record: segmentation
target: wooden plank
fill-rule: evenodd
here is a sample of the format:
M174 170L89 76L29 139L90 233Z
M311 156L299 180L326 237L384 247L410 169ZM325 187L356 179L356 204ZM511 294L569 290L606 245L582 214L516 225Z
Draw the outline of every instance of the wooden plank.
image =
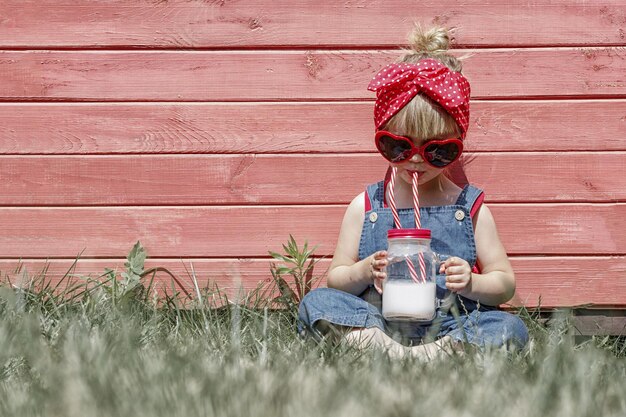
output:
M340 152L350 152L364 149L372 150L373 103L244 103L230 104L218 103L166 104L134 103L127 104L0 104L0 154L103 154L126 153L197 153ZM338 113L346 117L337 118Z
M540 306L544 309L559 307L597 307L614 308L626 306L626 257L512 257L511 261L515 270L517 286L516 295L510 304L514 306L525 306L529 308ZM246 259L226 258L218 259L195 258L191 259L147 259L146 269L154 267L165 267L174 273L189 292L193 290L191 271L192 264L200 288L212 287L216 284L222 290L231 296L240 285L245 292L252 290L261 282L271 277L269 271L270 259ZM18 261L14 259L0 260L0 276L4 280L8 276L14 285L27 285L29 281L24 276L35 280L39 277L47 264L45 278L55 284L70 270L73 260L63 259L45 261L41 259ZM72 273L81 277L97 278L108 268L123 272L124 259L80 259ZM320 261L314 269L314 276L324 276L330 263L330 258ZM157 273L155 280L161 288L165 286L170 287L170 278L166 274Z
M218 155L210 156L176 155L92 156L0 157L0 176L3 180L0 195L0 206L169 205L278 204L347 204L369 184L382 179L387 168L387 162L377 154L355 154L327 155ZM482 153L466 155L465 172L470 182L484 189L489 202L626 202L626 178L616 175L626 164L626 152L551 153ZM296 183L298 192L293 192Z
M614 202L623 201L625 196L611 187L624 188L626 180L623 176L614 174L623 171L626 164L626 152L552 152L546 153L518 152L513 154L479 153L466 155L463 165L468 181L485 190L487 201L500 202Z
M318 254L329 255L334 249L345 206L324 206L304 206L158 207L64 208L0 208L0 219L3 229L0 235L0 252L3 258L73 257L83 250L86 257L106 257L117 256L139 239L153 257L253 257L266 256L268 250L275 250L293 234L297 240L319 246ZM626 236L622 232L623 219L626 215L626 204L492 204L491 208L498 225L502 240L510 255L578 255L622 255L626 253Z
M549 255L564 254L571 255L612 254L616 255L624 253L621 234L622 216L626 214L626 204L503 204L501 205L492 205L492 211L499 227L502 241L511 254L542 254Z
M624 42L624 27L626 12L622 1L537 1L515 4L514 10L509 3L496 0L474 0L462 2L425 0L418 3L407 0L396 0L381 2L339 2L328 0L314 2L281 0L270 2L192 2L181 0L161 2L133 2L114 0L104 2L43 0L4 0L0 6L0 15L4 18L0 27L1 46L10 47L135 47L164 48L327 45L332 46L382 45L392 47L404 43L413 21L422 18L424 22L441 24L456 28L456 41L462 45L492 45L497 42L507 45L619 44ZM548 26L550 31L536 30ZM485 36L485 28L489 28L489 36Z
M373 75L383 66L396 59L397 52L359 51L246 51L232 52L190 51L145 51L139 52L117 51L5 51L0 54L0 100L111 101L216 101L372 99L373 95L366 88ZM472 55L465 63L465 73L472 82L473 99L522 97L527 98L572 97L625 97L626 84L622 76L626 71L626 53L623 47L610 48L570 48L467 50Z
M622 256L608 257L584 257L568 256L566 257L512 257L511 261L516 274L516 294L511 304L516 305L535 306L540 305L546 308L563 307L589 307L593 306L620 307L626 306L626 258Z
M588 336L595 335L613 335L626 336L626 309L621 309L617 310L613 309L608 310L604 309L584 309L580 310L575 310L572 320L575 330L575 336L584 335Z
M137 103L127 104L60 104L54 103L0 104L0 154L114 154L137 153L260 153L361 152L373 150L373 102L285 103L266 103L216 103L170 104ZM471 107L472 121L466 142L468 151L499 151L626 150L625 119L626 100L534 100L530 101L473 101ZM603 138L594 142L593 137Z
M234 258L212 259L200 258L198 259L160 259L156 260L148 259L145 264L145 270L157 267L166 268L175 275L187 291L194 291L193 276L193 269L200 289L211 288L216 285L230 296L234 294L236 290L240 288L246 293L254 289L262 282L271 278L270 269L270 259L242 259ZM41 259L19 260L0 259L0 282L10 281L15 286L27 287L31 282L36 283L43 279L55 285L63 280L68 281L71 277L76 282L86 282L90 279L100 280L107 268L116 271L119 275L124 269L124 259L79 259L73 267L74 259L61 259L45 260ZM161 286L172 286L171 277L164 272L157 272L153 279ZM323 259L314 270L317 277L325 274L331 261ZM152 277L151 275L146 278L148 284Z

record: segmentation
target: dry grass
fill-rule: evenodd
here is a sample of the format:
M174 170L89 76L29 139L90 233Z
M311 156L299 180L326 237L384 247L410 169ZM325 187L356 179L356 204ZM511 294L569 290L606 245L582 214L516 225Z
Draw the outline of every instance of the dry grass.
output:
M500 351L480 352L424 364L410 360L391 360L379 350L357 351L341 344L322 346L296 336L294 309L271 311L258 305L244 308L235 304L217 308L206 300L225 300L217 288L197 292L194 301L183 310L174 297L156 302L136 288L150 285L144 281L132 288L108 281L62 292L47 285L44 274L20 290L6 283L0 286L0 416L295 416L416 416L427 415L460 416L626 416L626 346L623 338L596 338L582 345L573 345L567 316L557 317L548 329L542 326L531 311L519 312L531 329L532 340L527 350L511 354Z

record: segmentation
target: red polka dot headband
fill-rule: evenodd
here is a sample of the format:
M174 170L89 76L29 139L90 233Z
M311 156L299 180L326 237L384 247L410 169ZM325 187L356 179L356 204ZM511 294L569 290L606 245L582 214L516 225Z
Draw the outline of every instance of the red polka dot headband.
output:
M469 110L470 88L469 82L461 73L452 71L438 60L428 58L414 64L408 63L394 63L383 68L372 80L367 89L376 92L377 96L374 112L374 118L377 131L419 93L423 93L441 105L455 120L461 129L461 140L465 137L469 124Z

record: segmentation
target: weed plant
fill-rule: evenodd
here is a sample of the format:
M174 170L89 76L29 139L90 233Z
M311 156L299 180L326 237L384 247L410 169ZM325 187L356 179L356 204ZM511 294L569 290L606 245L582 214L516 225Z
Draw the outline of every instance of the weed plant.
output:
M117 279L110 271L98 280L76 281L66 278L63 291L52 286L44 274L6 281L0 288L0 416L417 416L626 416L626 356L623 338L596 338L579 345L573 344L568 314L553 317L548 327L539 321L537 311L519 311L533 335L527 350L511 353L495 350L423 363L412 359L392 360L379 350L358 351L343 344L321 345L296 335L293 306L276 310L252 297L233 304L218 288L197 289L191 298L175 294L156 299L149 295L150 275L143 275L143 265L130 259L125 278Z

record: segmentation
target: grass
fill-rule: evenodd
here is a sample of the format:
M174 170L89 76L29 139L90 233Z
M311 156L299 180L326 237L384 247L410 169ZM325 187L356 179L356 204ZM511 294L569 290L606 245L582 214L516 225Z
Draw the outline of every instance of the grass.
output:
M74 285L74 289L60 292L47 283L44 274L19 288L8 282L0 286L0 416L350 416L572 416L626 416L626 346L623 338L595 338L581 345L573 345L568 315L557 316L547 328L537 320L536 311L519 311L531 330L532 339L528 350L511 354L496 350L427 363L410 360L392 360L377 350L359 351L344 345L319 345L296 336L294 309L270 310L259 304L244 306L228 303L217 288L196 291L195 298L183 310L175 297L155 300L136 288L149 285L149 275L138 285L132 276L113 284L109 273L102 284ZM136 275L141 275L142 267L134 265Z

